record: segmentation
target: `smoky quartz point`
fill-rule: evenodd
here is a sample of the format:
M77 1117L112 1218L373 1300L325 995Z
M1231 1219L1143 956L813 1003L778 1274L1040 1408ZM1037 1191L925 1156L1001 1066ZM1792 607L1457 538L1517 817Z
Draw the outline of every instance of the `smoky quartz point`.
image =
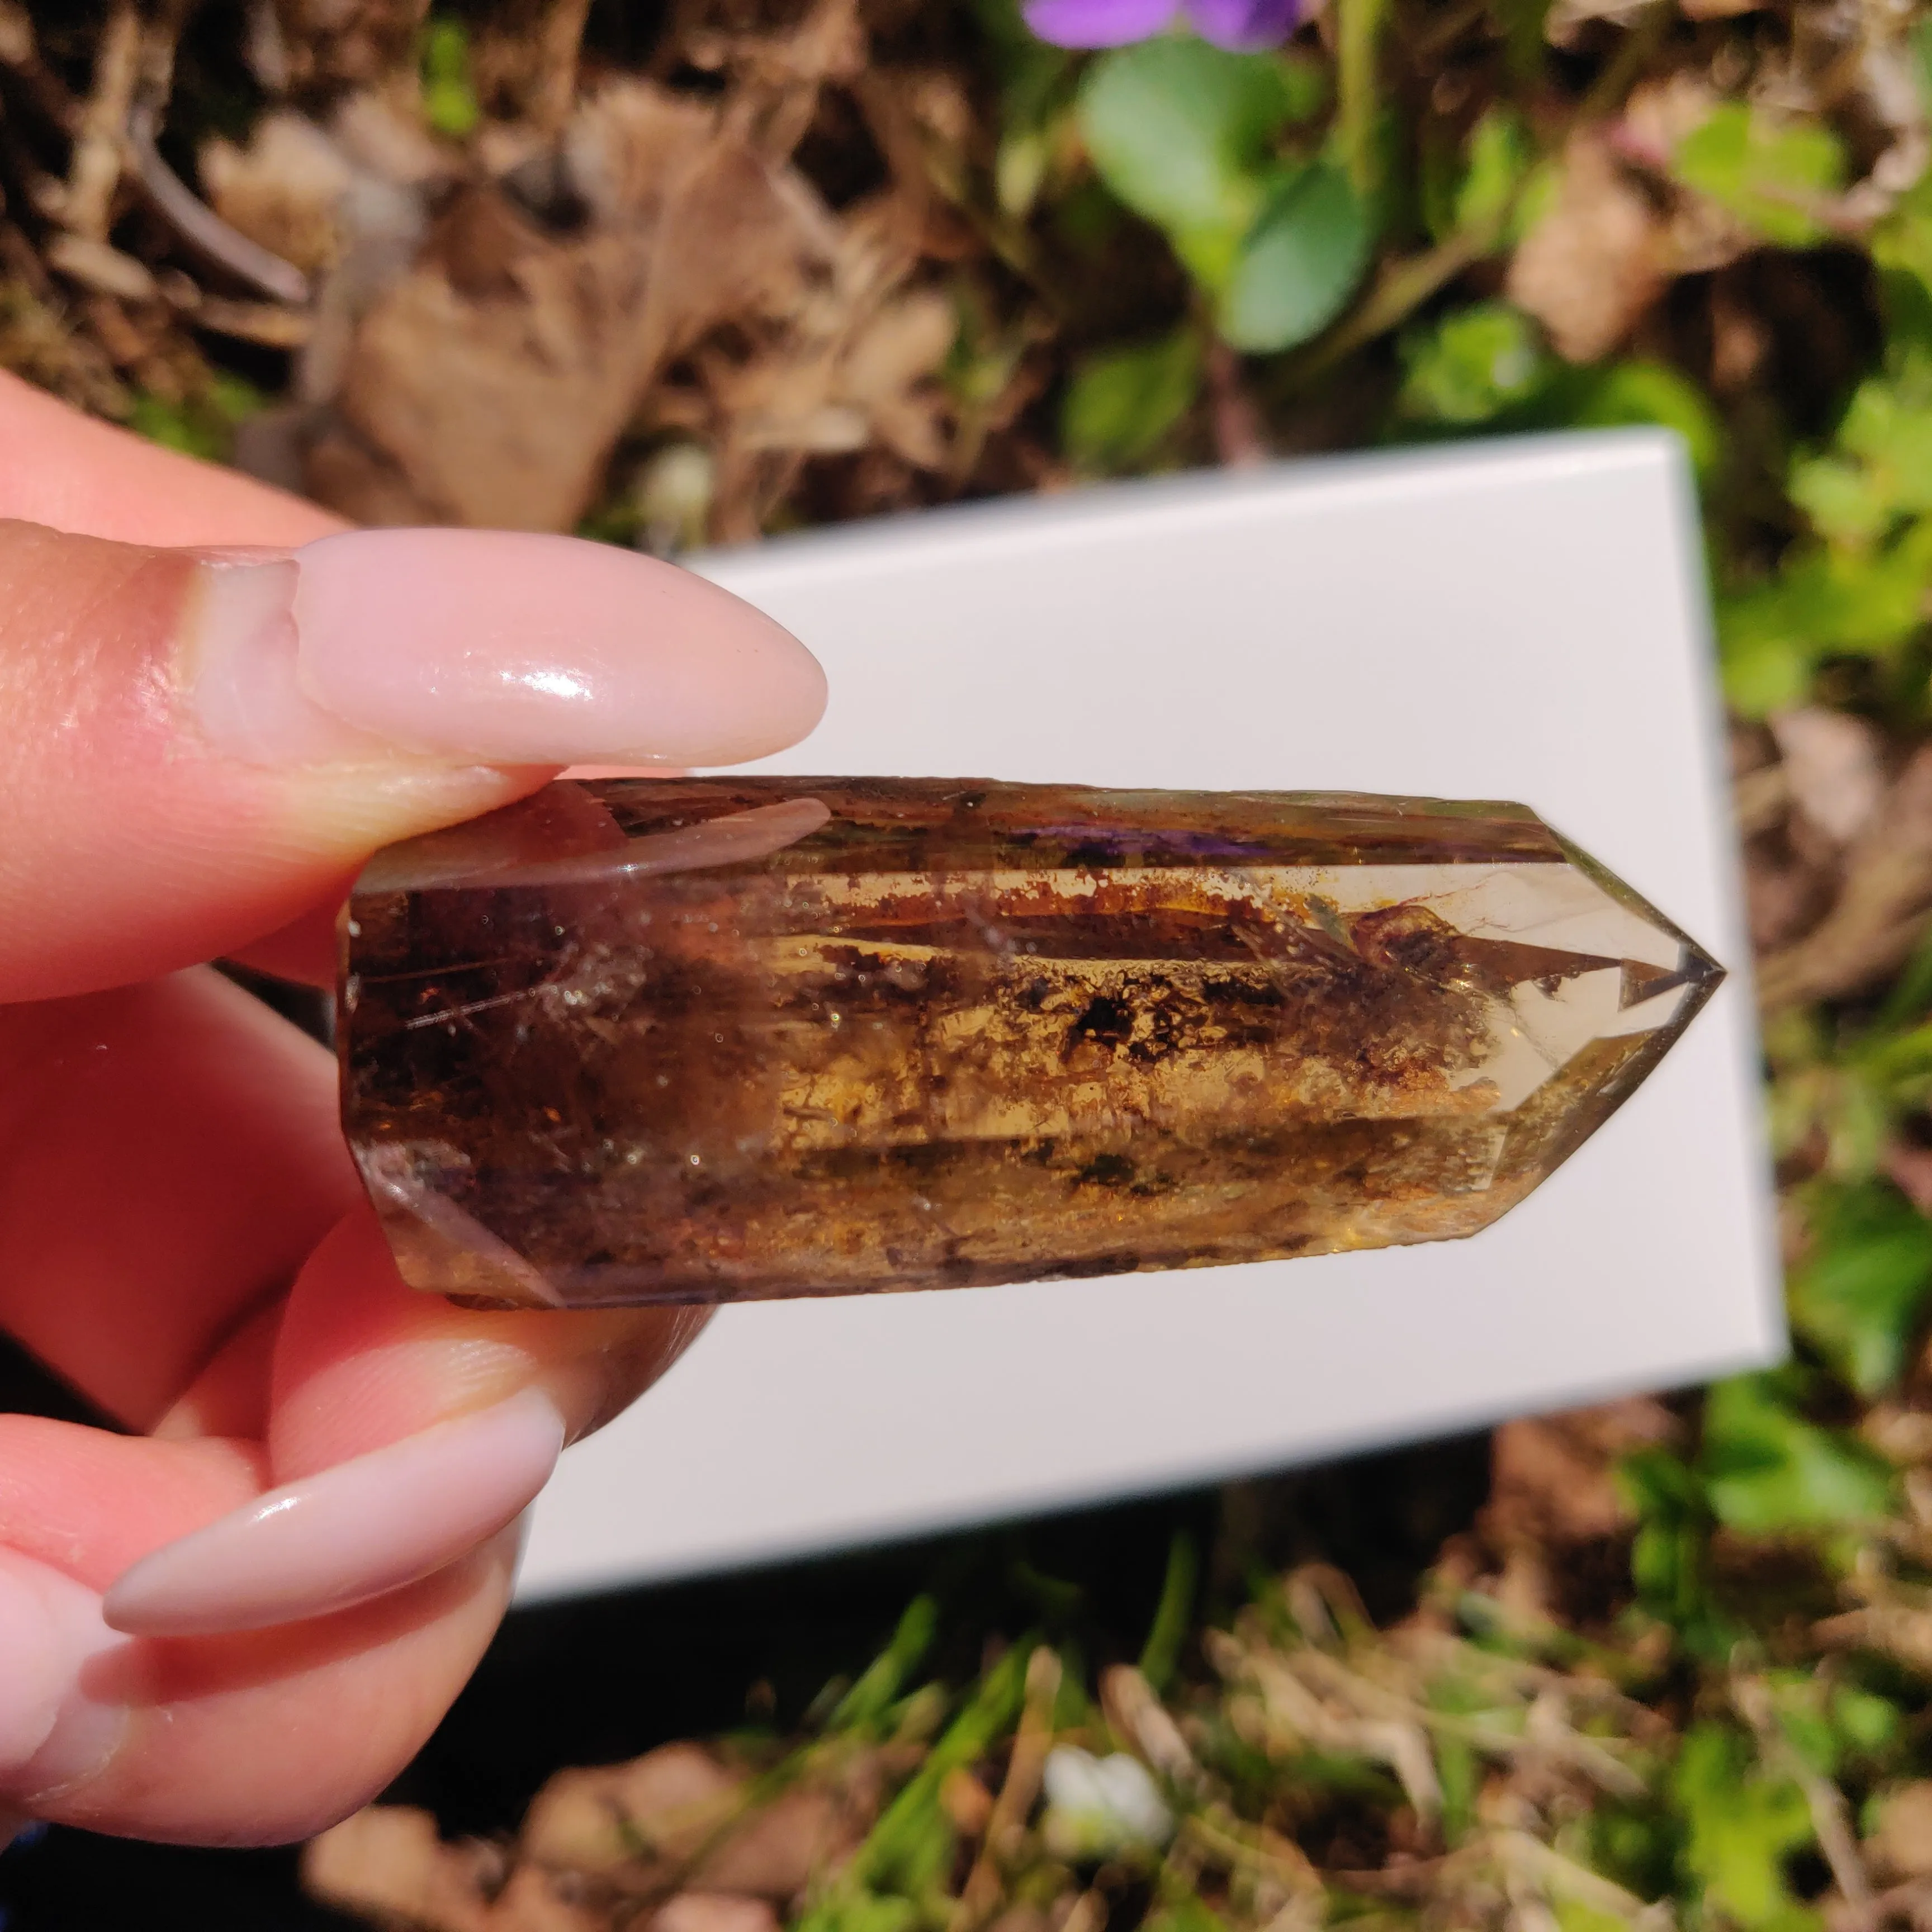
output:
M1227 1264L1465 1236L1496 1220L1568 1156L1655 1066L1723 976L1702 950L1522 806L1344 795L1131 792L983 782L760 777L561 782L492 816L392 848L370 862L344 914L338 1027L346 1132L406 1278L418 1288L498 1303L575 1306L855 1293Z

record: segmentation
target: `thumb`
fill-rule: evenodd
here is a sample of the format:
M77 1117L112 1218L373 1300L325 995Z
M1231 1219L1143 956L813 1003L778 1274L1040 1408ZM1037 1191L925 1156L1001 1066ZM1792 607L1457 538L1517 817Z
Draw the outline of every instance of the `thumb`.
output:
M776 623L698 577L634 554L562 537L436 530L352 531L287 550L194 551L134 546L0 522L0 1002L92 991L231 952L288 923L334 890L376 846L501 805L573 762L717 765L766 754L808 731L824 707L824 682L814 659Z

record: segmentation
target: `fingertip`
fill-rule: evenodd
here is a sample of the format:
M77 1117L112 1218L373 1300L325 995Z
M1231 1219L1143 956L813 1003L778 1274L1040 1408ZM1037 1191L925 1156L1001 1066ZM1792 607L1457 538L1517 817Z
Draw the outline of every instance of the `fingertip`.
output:
M0 900L0 998L32 999L122 984L251 944L322 902L377 848L500 807L572 764L624 762L656 770L735 763L776 751L809 731L824 710L826 681L815 658L779 624L704 578L638 554L570 538L464 530L394 530L338 533L284 550L167 551L131 548L17 523L0 524L0 688L8 694L0 793L14 808Z
M127 1735L130 1714L125 1702L102 1694L91 1667L104 1653L117 1648L120 1640L104 1624L95 1594L57 1570L9 1550L0 1549L0 1779L10 1799L38 1809L45 1801L91 1781L107 1767Z
M115 1636L128 1666L92 1673L97 1690L133 1699L132 1720L109 1764L83 1785L24 1802L36 1814L56 1822L176 1844L280 1844L313 1835L375 1796L419 1750L479 1660L508 1601L521 1535L514 1523L434 1575L356 1606L306 1622L206 1638L155 1640Z
M326 537L296 551L293 614L301 683L310 699L356 729L416 753L526 764L634 759L650 766L733 764L782 748L812 729L824 712L826 691L822 668L789 632L748 603L694 573L629 550L560 536L452 530L380 530Z
M543 1390L530 1388L488 1408L454 1419L286 1485L146 1556L114 1582L104 1599L103 1616L112 1628L134 1636L168 1637L213 1636L302 1622L356 1605L436 1574L502 1530L520 1514L547 1481L564 1444L564 1418Z
M563 1416L573 1442L606 1422L670 1367L700 1330L710 1310L680 1306L584 1311L480 1310L409 1288L402 1280L374 1212L364 1203L352 1212L320 1244L298 1280L277 1334L268 1442L274 1479L289 1482L422 1431L443 1419L480 1410L534 1385L544 1389Z

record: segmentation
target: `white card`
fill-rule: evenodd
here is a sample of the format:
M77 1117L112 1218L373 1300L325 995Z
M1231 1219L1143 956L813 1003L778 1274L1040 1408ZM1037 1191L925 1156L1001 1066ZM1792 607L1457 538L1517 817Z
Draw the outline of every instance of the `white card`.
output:
M1747 970L1695 508L1678 446L1643 430L1466 444L1435 452L1308 462L924 514L709 556L698 567L787 623L826 664L832 701L814 736L764 768L800 773L959 776L1142 787L1352 790L1522 801L1608 866L1729 966L1732 977L1636 1096L1528 1202L1472 1240L1231 1268L724 1310L668 1378L616 1424L568 1454L536 1510L519 1589L522 1600L749 1563L1274 1468L1774 1360L1784 1348Z

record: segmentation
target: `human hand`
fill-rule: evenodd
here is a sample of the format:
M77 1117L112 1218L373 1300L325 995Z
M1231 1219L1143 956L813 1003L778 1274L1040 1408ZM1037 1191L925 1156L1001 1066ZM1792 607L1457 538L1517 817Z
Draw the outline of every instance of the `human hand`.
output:
M89 422L0 374L0 1325L134 1434L0 1414L0 1844L28 1816L182 1842L263 1843L307 1834L378 1791L413 1754L472 1670L506 1606L521 1511L546 1478L561 1442L598 1426L660 1375L696 1330L689 1311L502 1314L461 1310L401 1286L340 1142L330 1056L200 962L224 956L320 982L332 971L333 908L376 846L508 802L574 761L716 764L770 752L809 730L824 704L818 665L778 627L698 579L644 559L562 538L379 531L330 538L338 527L316 508ZM216 546L271 546L268 559L196 558Z

